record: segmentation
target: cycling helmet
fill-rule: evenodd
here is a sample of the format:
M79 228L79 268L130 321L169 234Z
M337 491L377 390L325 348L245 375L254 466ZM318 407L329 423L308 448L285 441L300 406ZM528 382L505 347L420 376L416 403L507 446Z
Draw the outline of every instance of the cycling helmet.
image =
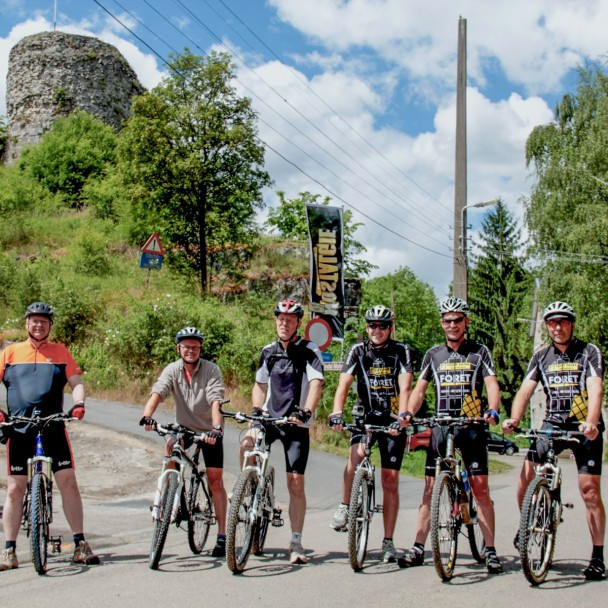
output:
M282 313L289 314L296 314L299 319L303 318L304 313L304 309L301 304L297 301L293 299L284 299L286 300L279 301L275 307L274 311L274 315L277 316Z
M28 306L24 315L26 319L33 315L36 315L46 317L52 322L54 318L54 310L52 306L43 302L34 302Z
M455 296L452 296L448 298L441 301L439 308L440 313L442 316L447 313L452 312L458 312L463 313L466 317L469 311L469 307L466 301L462 299Z
M366 311L365 316L365 321L374 321L388 323L392 323L393 317L392 310L382 305L376 305Z
M187 339L197 339L202 343L204 339L202 332L198 328L194 327L185 327L178 331L175 338L176 343L179 344L182 340Z
M570 305L565 302L560 301L556 301L549 304L545 309L543 315L543 320L546 321L556 318L564 318L575 322L576 316L574 310Z

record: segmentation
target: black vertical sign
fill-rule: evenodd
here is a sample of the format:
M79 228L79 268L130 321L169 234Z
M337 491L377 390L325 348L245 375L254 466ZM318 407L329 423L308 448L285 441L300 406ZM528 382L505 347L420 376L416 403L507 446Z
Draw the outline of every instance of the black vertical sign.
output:
M334 339L342 340L344 336L344 269L343 246L343 215L342 208L323 205L306 204L310 243L310 308L313 318L319 316L326 320L330 325Z

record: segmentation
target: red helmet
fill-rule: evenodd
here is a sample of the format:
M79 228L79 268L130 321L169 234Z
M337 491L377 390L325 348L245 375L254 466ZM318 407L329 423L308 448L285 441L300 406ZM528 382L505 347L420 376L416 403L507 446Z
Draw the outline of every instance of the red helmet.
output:
M282 301L279 301L275 307L274 311L274 315L277 316L282 313L289 314L295 314L298 318L302 318L304 314L304 310L302 306L298 301L291 299L286 299Z

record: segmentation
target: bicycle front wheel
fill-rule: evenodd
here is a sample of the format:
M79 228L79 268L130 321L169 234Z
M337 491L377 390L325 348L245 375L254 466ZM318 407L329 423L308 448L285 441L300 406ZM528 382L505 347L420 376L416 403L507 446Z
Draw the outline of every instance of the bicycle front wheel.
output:
M436 570L441 579L445 581L452 578L457 556L458 536L461 524L461 518L456 493L456 483L452 473L448 471L442 471L436 479L433 490L431 504L431 538L433 557Z
M214 519L213 507L209 491L207 485L207 479L206 475L201 478L194 474L191 477L188 500L188 512L189 514L187 530L189 547L194 554L201 554L207 540L211 523Z
M179 483L177 473L168 475L165 479L164 485L161 495L157 518L154 523L154 530L148 565L150 569L157 569L164 547L168 531L171 521L171 515L177 490Z
M359 468L355 474L352 487L348 516L348 549L350 565L355 572L361 571L366 556L369 533L369 527L372 515L370 507L370 485L374 482L370 480L369 473L365 468Z
M556 526L552 506L552 500L548 480L538 477L533 480L528 487L524 499L521 512L519 537L522 568L527 580L533 585L538 585L544 581L550 566L554 551Z
M267 475L267 479L261 506L261 515L257 522L252 548L253 553L257 556L262 555L270 522L273 515L272 510L274 491L274 467L268 464Z
M31 551L32 559L36 572L41 575L46 574L47 562L47 550L49 534L49 517L50 515L48 506L47 479L43 473L36 473L32 479L31 487L30 510L30 533Z
M472 492L471 491L469 498L469 511L470 523L466 525L469 543L473 559L482 564L485 560L484 551L485 547L485 543L478 519L478 510L476 502Z
M256 514L253 510L254 499L258 484L257 473L252 469L245 469L239 476L234 488L228 513L226 536L226 558L228 566L234 574L241 573L244 569L250 553L256 531Z

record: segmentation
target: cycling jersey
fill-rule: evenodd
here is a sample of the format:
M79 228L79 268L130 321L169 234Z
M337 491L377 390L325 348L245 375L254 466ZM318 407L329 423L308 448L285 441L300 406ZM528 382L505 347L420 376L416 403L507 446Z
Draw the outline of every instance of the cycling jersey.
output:
M604 363L602 354L596 345L572 338L566 349L563 353L553 345L548 346L536 352L531 359L526 375L526 379L542 383L543 389L547 397L546 419L553 419L558 421L577 420L585 423L588 411L588 396L586 388L586 380L590 377L596 377L603 378L604 370Z
M8 411L10 415L31 416L34 410L40 410L42 416L63 412L63 391L68 378L82 373L66 347L60 344L45 342L36 348L29 339L20 343L9 345L0 355L0 378L6 386ZM14 426L15 432L24 430Z
M286 351L279 340L265 346L262 350L259 366L256 375L256 382L267 385L266 399L263 408L272 417L280 417L290 414L299 406L304 407L307 398L310 381L316 379L323 380L323 365L320 351L314 343L298 337L295 341L289 343Z
M420 378L428 382L433 379L436 393L436 400L435 413L455 416L478 417L482 416L482 407L481 398L485 377L496 375L490 353L486 346L467 339L459 347L457 352L446 344L436 345L427 351L423 360Z
M364 406L366 414L373 412L391 413L398 414L398 397L399 393L398 376L404 373L413 373L413 368L409 345L390 339L378 348L369 340L357 344L352 347L341 371L357 377L357 391L360 404Z

